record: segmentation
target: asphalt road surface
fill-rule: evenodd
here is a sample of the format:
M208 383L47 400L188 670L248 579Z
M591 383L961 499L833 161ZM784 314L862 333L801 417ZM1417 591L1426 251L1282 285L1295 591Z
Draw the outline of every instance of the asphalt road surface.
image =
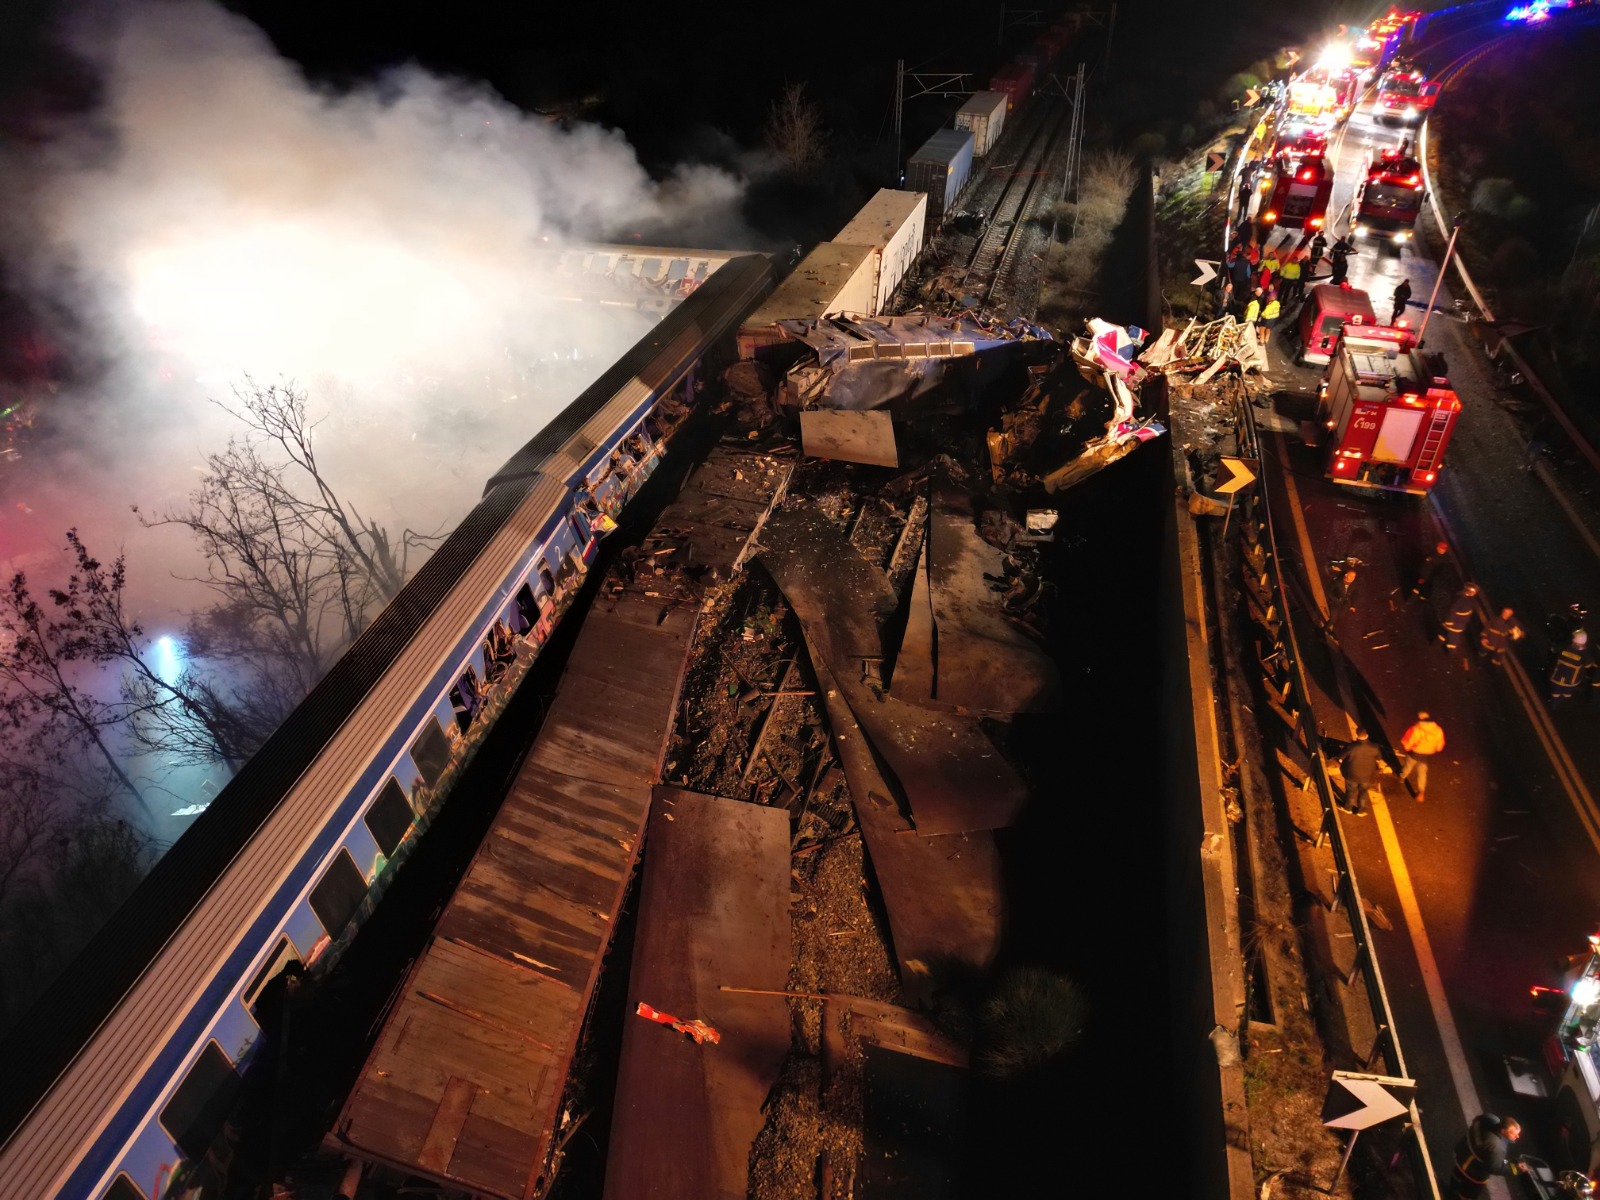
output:
M1532 1012L1529 987L1557 984L1554 959L1581 951L1600 917L1600 698L1581 697L1554 711L1546 702L1546 617L1578 599L1600 613L1600 554L1586 477L1571 470L1527 469L1527 445L1535 414L1501 393L1486 355L1457 314L1448 278L1427 329L1427 349L1444 353L1463 409L1439 484L1430 499L1390 498L1332 484L1322 476L1322 454L1292 432L1267 435L1267 469L1288 556L1298 560L1299 625L1325 737L1344 742L1357 722L1392 747L1420 708L1430 711L1447 731L1448 749L1434 760L1425 803L1418 803L1395 775L1385 775L1371 818L1341 817L1365 896L1384 913L1373 932L1409 1068L1420 1083L1419 1103L1437 1171L1447 1177L1451 1148L1469 1118L1483 1110L1521 1116L1530 1130L1517 1149L1558 1159L1562 1132L1549 1100L1517 1092L1507 1060L1524 1060L1540 1078L1543 1042L1555 1031L1555 1019ZM1475 630L1462 653L1446 654L1435 637L1438 612L1454 595L1449 583L1426 603L1407 598L1418 560L1439 536L1447 537L1489 607L1513 606L1527 633L1510 664L1498 666L1474 653ZM1420 324L1443 244L1431 216L1423 217L1428 236L1399 249L1362 242L1349 276L1384 320L1399 279L1412 281L1411 325ZM1339 177L1330 214L1346 210L1368 146L1393 147L1405 133L1376 124L1363 104L1330 147ZM1292 423L1306 419L1314 405L1317 371L1292 366L1288 337L1273 343L1274 407ZM1363 561L1353 604L1333 614L1333 637L1320 634L1330 559L1353 554Z

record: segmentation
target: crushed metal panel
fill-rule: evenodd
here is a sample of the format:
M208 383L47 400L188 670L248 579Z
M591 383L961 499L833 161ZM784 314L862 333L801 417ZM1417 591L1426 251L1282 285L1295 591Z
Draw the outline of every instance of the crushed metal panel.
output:
M861 411L819 409L802 411L800 417L803 452L806 456L888 467L899 467L899 461L892 420L887 410Z
M790 1047L790 1010L783 996L724 992L721 985L780 992L787 986L791 954L789 817L785 811L658 786L652 809L625 1016L612 1131L605 1178L604 1200L642 1200L657 1196L695 1197L699 1200L737 1200L748 1193L750 1149L765 1120L762 1109ZM641 1002L687 1021L703 1020L720 1033L720 1043L699 1045L685 1035L633 1015Z
M950 980L935 976L938 970L979 975L990 969L999 951L1006 898L998 852L993 834L983 832L944 837L921 837L904 817L862 731L835 678L821 664L814 647L808 642L835 745L846 777L866 851L883 898L902 986L909 1004L927 1000Z
M762 540L762 560L799 619L815 665L830 667L850 707L903 789L919 832L930 836L1000 828L1015 823L1028 798L1027 787L984 732L976 716L929 710L894 698L866 680L862 665L877 666L885 653L879 624L899 603L882 572L866 561L841 530L808 508L776 511Z

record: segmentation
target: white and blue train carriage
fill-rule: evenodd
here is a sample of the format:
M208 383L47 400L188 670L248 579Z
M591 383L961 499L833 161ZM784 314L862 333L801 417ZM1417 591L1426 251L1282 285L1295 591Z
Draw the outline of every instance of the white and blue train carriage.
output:
M313 973L328 969L379 899L580 583L598 539L662 456L672 398L689 399L700 359L730 344L740 321L772 289L773 268L762 255L731 259L499 470L474 510L162 860L74 963L0 1045L0 1191L30 1200L155 1200L207 1186L207 1159L263 1034L254 1012L265 987L292 962Z

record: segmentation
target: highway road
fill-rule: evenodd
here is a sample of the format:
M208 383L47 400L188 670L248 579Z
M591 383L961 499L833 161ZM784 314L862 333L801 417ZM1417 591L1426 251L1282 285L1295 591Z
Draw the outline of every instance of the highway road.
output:
M1430 500L1391 499L1337 486L1322 478L1322 456L1293 433L1269 434L1269 482L1301 574L1299 593L1325 610L1329 559L1353 554L1363 560L1353 610L1336 613L1333 638L1320 635L1321 613L1296 614L1326 738L1344 742L1358 722L1392 746L1420 708L1434 713L1450 738L1420 805L1392 774L1371 818L1341 817L1365 896L1382 910L1376 944L1410 1068L1421 1083L1419 1101L1436 1168L1447 1177L1452 1146L1469 1118L1483 1110L1520 1115L1530 1127L1521 1149L1558 1158L1564 1131L1549 1101L1516 1090L1508 1060L1537 1064L1555 1020L1532 1013L1527 988L1555 982L1553 959L1582 949L1600 914L1600 699L1581 698L1554 712L1545 702L1545 617L1577 599L1600 611L1600 527L1571 474L1525 469L1527 443L1536 415L1500 391L1487 357L1456 310L1448 277L1427 330L1427 349L1444 354L1464 408L1439 485ZM1437 611L1454 592L1448 585L1428 604L1407 599L1415 568L1426 548L1443 535L1489 605L1513 605L1529 634L1505 668L1470 653L1447 655L1435 639ZM1436 281L1443 240L1426 216L1427 237L1398 250L1364 241L1352 262L1351 283L1369 292L1382 320L1399 279L1411 279L1413 326ZM1339 177L1331 212L1346 212L1367 150L1394 146L1405 133L1377 125L1365 103L1330 144ZM1318 372L1288 362L1284 336L1273 343L1274 406L1291 429L1313 406ZM1431 55L1436 66L1506 33L1496 21L1459 34Z

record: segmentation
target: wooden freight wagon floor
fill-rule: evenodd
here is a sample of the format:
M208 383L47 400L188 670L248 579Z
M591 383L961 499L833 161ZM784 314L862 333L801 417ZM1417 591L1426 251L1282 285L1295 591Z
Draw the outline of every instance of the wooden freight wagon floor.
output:
M728 577L788 476L788 463L738 448L718 448L666 513L640 554L615 571L585 623L541 734L418 963L405 984L336 1126L335 1135L352 1156L436 1179L450 1188L514 1200L541 1193L567 1078L606 948L634 865L703 594L701 581ZM692 578L675 563L693 564Z
M788 811L661 787L651 825L640 898L604 1195L606 1200L649 1200L653 1197L738 1200L747 1194L751 1145L764 1124L763 1107L790 1046L790 1009L782 994L790 969L790 824ZM699 1044L685 1034L637 1016L639 1002L684 1020L704 1020L717 1031L719 1041Z

